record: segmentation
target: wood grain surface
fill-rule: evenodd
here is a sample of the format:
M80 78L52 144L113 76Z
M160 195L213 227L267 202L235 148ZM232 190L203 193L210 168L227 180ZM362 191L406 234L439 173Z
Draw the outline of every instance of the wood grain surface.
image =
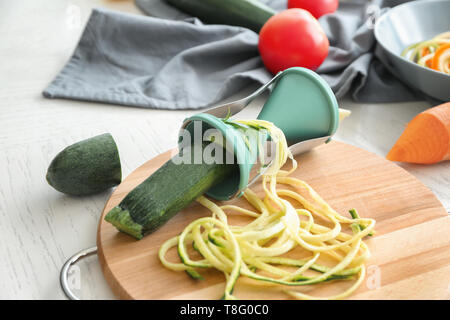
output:
M306 181L339 212L344 213L350 208L356 208L362 217L376 218L376 235L366 241L373 255L367 263L368 273L364 282L350 298L359 299L448 299L450 278L450 219L440 203L429 189L404 170L378 156L353 146L338 142L331 142L297 158L301 166L291 175ZM173 272L163 267L157 256L158 249L165 240L180 233L189 222L199 217L209 215L208 211L196 203L181 212L156 232L139 241L118 231L103 219L104 215L132 189L170 158L170 153L166 152L149 161L129 175L115 191L105 206L98 228L97 241L100 262L106 279L116 296L123 299L220 299L224 286L224 276L213 270L204 273L205 281L193 281L183 272ZM236 296L243 299L283 299L288 298L281 290L286 288L275 286L261 290L261 285L241 276L234 291ZM349 281L344 281L298 288L313 295L332 294L349 286ZM257 185L251 189L262 193L261 185ZM233 202L242 205L245 200L239 199Z

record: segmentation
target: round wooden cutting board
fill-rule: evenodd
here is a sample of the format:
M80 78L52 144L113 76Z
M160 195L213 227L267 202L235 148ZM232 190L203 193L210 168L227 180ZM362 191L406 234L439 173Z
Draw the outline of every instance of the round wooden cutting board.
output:
M350 297L356 299L450 299L450 218L432 192L406 171L378 156L353 146L337 142L331 142L298 157L299 167L292 175L307 182L342 215L352 208L356 208L362 216L376 219L376 235L366 241L373 255L367 263L367 274L362 286ZM193 204L178 214L157 231L139 241L123 233L118 232L112 225L104 221L104 215L124 198L126 194L151 174L170 158L171 153L167 152L147 162L132 173L118 186L105 206L98 228L97 242L99 259L106 279L117 297L124 299L218 299L222 296L224 285L224 276L215 270L203 272L205 280L193 280L186 273L167 270L160 263L157 255L160 245L169 238L179 234L191 220L211 214L198 204ZM287 295L281 291L283 287L275 286L267 288L242 277L237 283L233 294L242 299L286 299ZM315 286L299 287L295 289L315 295L331 294L352 284L348 281L336 281ZM257 182L252 188L257 192L263 191ZM244 204L245 200L239 199L233 203Z

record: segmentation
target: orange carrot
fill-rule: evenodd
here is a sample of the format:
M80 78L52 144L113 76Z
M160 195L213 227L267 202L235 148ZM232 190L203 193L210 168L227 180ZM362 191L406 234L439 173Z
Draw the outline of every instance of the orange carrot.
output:
M426 47L421 50L421 55L422 57L429 54L430 52L429 47Z
M435 163L450 159L450 101L427 110L419 114L411 120L398 140L386 156L388 160L394 161L427 164Z
M423 57L431 53L429 47L426 47L421 50L421 57ZM425 61L425 65L430 68L432 67L432 62L431 64L432 59L429 59Z
M444 53L448 50L450 50L450 43L442 45L436 50L436 51L433 58L432 59L432 63L431 68L435 70L445 72L444 70L445 66L444 65L445 63L449 63L448 58L449 57L445 58Z

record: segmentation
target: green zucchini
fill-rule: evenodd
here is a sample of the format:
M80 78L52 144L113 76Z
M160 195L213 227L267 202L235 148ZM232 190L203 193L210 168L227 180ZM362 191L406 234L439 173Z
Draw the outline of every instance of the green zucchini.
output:
M112 136L107 133L81 141L69 146L60 152L51 162L47 171L46 178L47 182L55 189L66 194L80 196L93 194L104 191L114 186L118 185L121 181L121 165L118 150L115 142Z
M204 280L204 277L196 271L193 269L187 269L186 272L189 276L195 280Z
M172 158L156 171L148 178L134 189L122 200L120 204L109 211L105 216L105 220L111 223L119 230L139 239L159 228L179 211L184 208L214 185L220 182L225 178L238 170L237 165L224 163L220 164L215 163L211 164L202 163L200 164L187 164ZM174 157L181 157L180 153Z
M166 2L179 9L198 18L206 23L215 24L222 24L240 26L248 28L258 33L267 20L277 12L257 0L165 0Z

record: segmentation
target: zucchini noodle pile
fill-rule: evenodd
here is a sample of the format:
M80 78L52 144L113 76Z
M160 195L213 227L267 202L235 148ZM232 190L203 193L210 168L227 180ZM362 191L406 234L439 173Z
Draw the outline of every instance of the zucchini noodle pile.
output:
M407 47L402 53L401 55L423 67L427 67L450 75L450 31L438 35L429 40L420 42Z
M294 298L301 299L343 299L356 290L363 281L365 274L364 262L369 258L370 252L362 238L372 234L375 223L374 219L360 218L355 210L350 210L352 218L344 217L331 208L306 182L288 176L296 169L297 164L290 151L282 131L270 122L259 120L241 120L236 122L245 125L266 129L276 144L276 153L271 165L262 175L263 199L248 188L244 191L244 197L255 210L249 210L233 205L220 206L201 195L197 201L212 212L211 216L198 219L190 223L181 234L166 241L159 250L159 258L165 267L174 271L185 271L194 279L203 279L198 270L206 268L215 268L225 274L226 282L223 299L234 299L233 289L238 277L243 276L261 282L286 286L285 292ZM355 279L354 283L342 293L329 297L316 297L297 291L293 287L315 284L338 279ZM253 218L247 225L229 225L227 214L228 210ZM311 254L306 259L295 259L283 256L299 246ZM181 263L170 262L166 258L166 253L173 247L177 248ZM188 246L192 246L203 257L199 260L192 258L188 252ZM331 267L319 263L319 259L326 256L334 262ZM290 171L280 170L289 158L293 163ZM331 228L315 221L316 216L331 223ZM300 192L279 188L280 184L289 186ZM286 198L301 205L298 209ZM347 225L351 231L344 232L343 225Z

